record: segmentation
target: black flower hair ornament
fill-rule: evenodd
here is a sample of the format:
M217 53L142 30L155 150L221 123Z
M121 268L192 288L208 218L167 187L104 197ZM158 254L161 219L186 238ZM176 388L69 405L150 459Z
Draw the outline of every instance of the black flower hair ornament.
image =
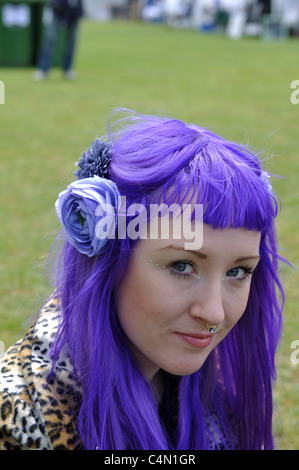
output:
M83 152L82 156L76 164L80 168L74 173L78 180L87 178L92 177L96 175L107 179L108 173L108 168L110 161L112 157L112 146L108 142L100 140L98 137L94 142L93 140L91 147L85 152Z

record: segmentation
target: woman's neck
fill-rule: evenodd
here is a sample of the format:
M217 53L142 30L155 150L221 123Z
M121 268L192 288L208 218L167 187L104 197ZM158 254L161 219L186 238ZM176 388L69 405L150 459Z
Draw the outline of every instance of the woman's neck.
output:
M158 407L159 403L160 404L164 391L164 383L162 370L159 370L153 377L150 382L150 383L152 390L152 395L154 400Z

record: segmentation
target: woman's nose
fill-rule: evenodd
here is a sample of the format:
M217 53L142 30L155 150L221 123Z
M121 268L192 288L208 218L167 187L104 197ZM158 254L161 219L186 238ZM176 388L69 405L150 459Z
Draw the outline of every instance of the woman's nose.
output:
M201 286L198 290L195 297L190 310L190 315L194 318L202 320L206 323L208 323L212 326L219 325L223 321L225 316L223 304L223 284L220 278L220 281L209 282L203 282Z

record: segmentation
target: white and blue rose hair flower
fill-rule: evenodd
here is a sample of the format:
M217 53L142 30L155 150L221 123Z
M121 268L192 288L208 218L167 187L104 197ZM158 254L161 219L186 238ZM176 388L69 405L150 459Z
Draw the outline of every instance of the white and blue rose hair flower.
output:
M56 211L67 239L79 252L90 257L103 253L107 242L111 238L115 238L115 234L119 200L120 195L116 185L111 181L96 175L92 177L81 179L70 184L66 190L62 191L59 195L55 205Z

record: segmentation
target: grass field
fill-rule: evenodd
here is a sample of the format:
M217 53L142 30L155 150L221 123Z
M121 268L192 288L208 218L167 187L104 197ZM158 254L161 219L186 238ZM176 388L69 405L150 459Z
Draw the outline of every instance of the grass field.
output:
M290 104L291 82L299 77L299 42L295 40L283 42L264 42L253 38L234 42L220 36L204 36L192 31L174 31L159 25L147 25L116 22L104 24L84 21L81 28L76 63L78 77L75 82L64 81L58 69L53 70L47 81L39 83L32 82L32 69L2 68L0 78L5 83L5 104L0 106L0 184L1 198L0 223L0 338L6 348L18 338L25 324L51 291L51 286L45 278L46 257L57 232L58 224L54 211L54 203L58 194L73 178L74 164L91 142L105 127L108 116L115 107L124 106L146 113L163 113L208 127L227 138L247 143L259 151L264 151L268 170L284 177L274 182L274 187L282 201L282 211L278 221L281 252L297 269L299 261L299 186L298 181L299 167L298 144L299 105ZM282 266L282 275L286 290L285 327L277 358L278 378L275 394L278 430L277 445L278 449L299 449L299 364L291 364L291 343L299 338L299 317L296 310L299 300L299 278L296 269Z

